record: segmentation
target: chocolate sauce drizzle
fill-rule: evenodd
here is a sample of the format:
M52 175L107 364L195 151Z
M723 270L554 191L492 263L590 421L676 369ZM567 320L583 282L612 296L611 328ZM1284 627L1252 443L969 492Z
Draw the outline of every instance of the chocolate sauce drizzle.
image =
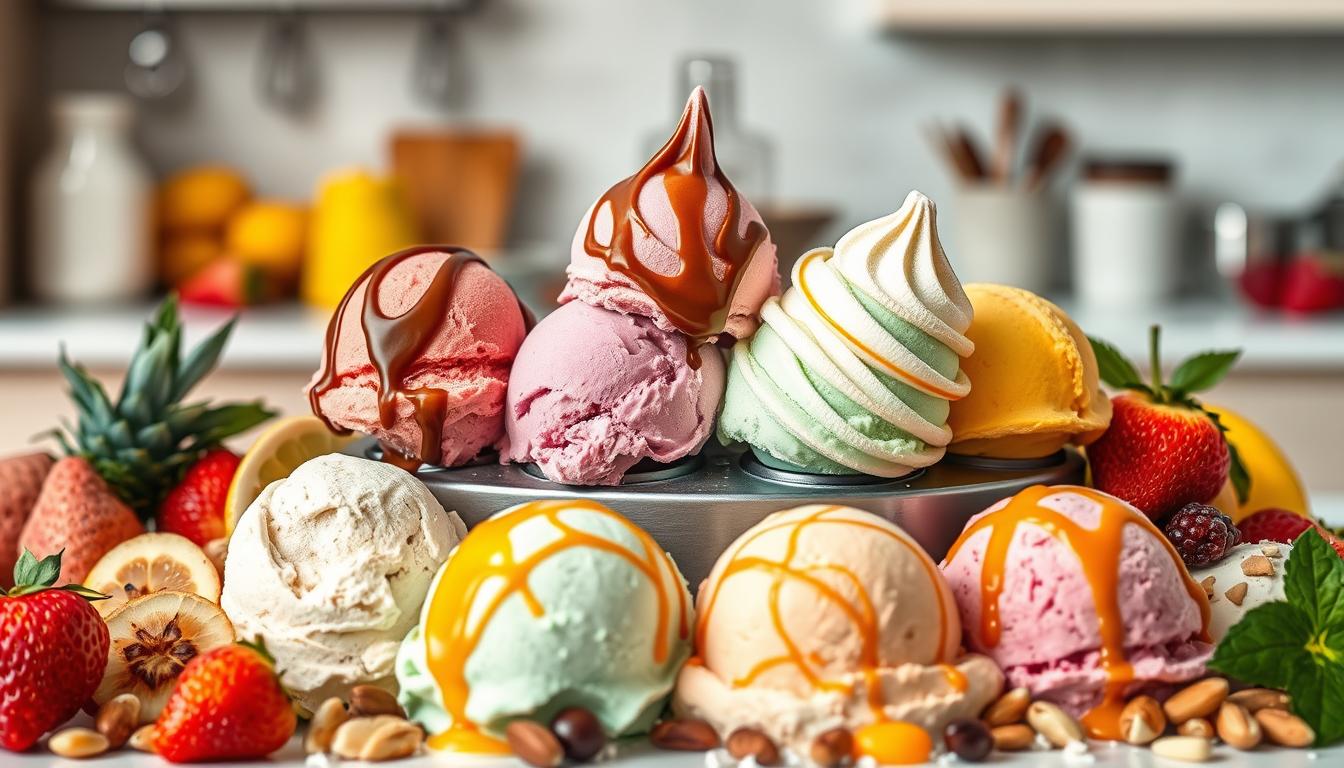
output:
M380 425L389 429L395 421L397 399L405 399L412 404L414 417L421 431L419 455L405 455L383 443L383 460L413 472L421 463L438 464L442 458L442 427L447 407L447 391L433 387L407 388L405 382L408 371L421 356L440 325L456 289L461 271L470 263L490 266L473 252L456 246L426 245L403 250L381 259L366 270L341 300L327 328L323 362L319 380L309 391L310 409L332 432L347 435L351 430L335 425L320 409L320 398L339 384L336 362L337 343L348 304L360 284L366 284L360 319L371 363L378 375L378 407ZM386 277L399 264L415 255L445 253L449 256L439 267L423 295L401 315L389 318L380 308L380 290ZM518 305L529 330L534 323L533 317L520 299Z
M756 219L748 223L745 235L740 235L744 214L743 200L719 167L714 151L712 123L704 90L698 87L691 95L676 130L667 143L638 172L610 188L596 204L585 235L584 248L589 255L603 260L609 269L628 278L647 295L675 327L693 340L689 347L692 365L698 368L697 346L722 334L730 314L732 298L752 256L767 237L767 229ZM645 184L660 174L677 222L676 250L681 266L676 274L666 275L651 270L637 258L634 248L636 235L655 237L638 210L639 193ZM718 181L727 196L727 212L711 244L705 237L709 177ZM609 247L598 243L594 229L598 211L610 204L614 229Z

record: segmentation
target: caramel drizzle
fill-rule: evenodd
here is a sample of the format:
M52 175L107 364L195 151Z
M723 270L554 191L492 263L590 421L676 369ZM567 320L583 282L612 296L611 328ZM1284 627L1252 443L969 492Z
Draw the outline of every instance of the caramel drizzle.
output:
M670 323L694 341L688 347L693 368L699 365L697 347L724 332L731 309L731 300L751 258L768 236L765 227L757 220L749 221L745 235L739 235L745 213L742 198L718 166L714 151L712 123L704 90L697 88L692 94L673 136L639 171L610 188L595 205L584 238L584 249L590 256L602 259L610 270L631 280L667 317ZM664 275L650 269L639 260L634 248L637 237L656 238L638 210L638 197L645 184L660 174L677 224L676 250L681 268L675 275ZM720 184L727 198L727 212L711 244L704 235L710 177ZM597 214L608 204L611 208L613 228L610 245L603 246L595 236Z
M371 363L378 375L378 407L380 425L389 429L395 421L397 400L402 398L412 404L414 418L422 433L418 456L405 456L383 445L384 460L410 470L417 469L421 463L436 464L442 460L442 428L446 413L448 396L446 391L435 387L408 388L404 385L408 374L438 329L451 302L462 270L471 263L490 266L473 252L456 246L428 245L409 248L387 256L370 266L345 294L328 324L319 381L309 390L310 409L332 432L346 435L351 431L336 425L321 411L320 398L339 384L336 362L337 345L348 304L360 285L366 284L360 319ZM413 306L397 317L389 317L380 310L380 290L385 279L398 264L416 255L445 253L449 256L439 267L426 290ZM526 325L531 326L531 314L520 300L518 304Z
M824 251L814 252L807 256L797 270L797 287L815 312L839 335L852 347L877 364L883 371L922 392L946 400L953 401L961 399L964 395L944 389L928 383L900 367L895 362L885 358L847 330L827 312L813 294L805 279L807 264L823 255Z
M645 576L657 592L658 616L651 654L656 664L667 662L671 652L667 638L673 608L667 585L680 579L671 558L648 534L605 506L586 500L555 500L530 502L502 516L489 519L474 528L471 535L446 563L424 623L427 664L442 692L443 703L453 722L449 730L430 739L434 749L468 752L507 752L507 747L467 719L466 708L470 692L465 666L495 614L510 597L520 596L534 618L541 618L546 611L527 582L538 565L568 549L587 548L615 554ZM561 520L562 511L580 509L616 520L639 539L643 553L637 553L609 539L577 529ZM514 560L510 535L522 525L542 517L562 535L521 560ZM690 634L688 601L684 590L677 589L680 637L685 640ZM474 610L476 599L488 585L493 591L483 610Z
M1001 636L999 600L1005 585L1004 570L1012 542L1020 525L1029 524L1042 529L1074 552L1092 592L1102 644L1099 661L1108 678L1101 702L1083 716L1082 723L1094 738L1113 740L1121 738L1119 720L1126 688L1135 678L1124 646L1125 630L1120 610L1119 575L1125 525L1132 524L1144 527L1162 544L1184 581L1188 593L1201 609L1202 637L1206 642L1210 610L1202 588L1190 577L1175 548L1147 517L1106 495L1089 489L1071 486L1034 486L1018 494L1002 509L986 515L967 527L949 550L945 562L951 562L965 542L984 529L991 531L981 570L981 640L989 649L998 646ZM1060 492L1073 492L1099 503L1101 511L1097 528L1086 528L1063 514L1040 504L1044 498Z
M814 525L841 525L855 527L884 535L910 550L924 568L933 586L942 577L926 555L898 533L878 524L844 518L827 518L827 514L846 509L839 506L825 506L798 520L781 522L760 527L736 549L740 553L765 534L792 527L783 559L777 561L757 556L735 555L718 578L697 621L696 645L703 654L709 624L722 586L734 575L749 571L765 571L773 577L767 596L772 625L785 651L783 655L762 659L744 675L729 682L734 687L747 687L768 671L779 666L791 666L797 669L815 690L851 695L854 687L850 681L824 679L813 667L822 667L825 662L815 654L804 654L789 635L783 619L781 604L783 586L791 581L808 587L846 615L862 641L859 662L867 693L867 703L876 720L884 719L882 693L878 677L880 632L877 612L871 596L856 573L842 564L824 563L801 566L794 563L803 531ZM858 593L858 605L851 603L841 592L819 577L820 572L837 574L852 584ZM938 659L942 663L948 628L947 606L940 598L937 602L939 614ZM956 690L965 691L965 676L949 665L942 665L949 684ZM951 668L957 674L946 673Z

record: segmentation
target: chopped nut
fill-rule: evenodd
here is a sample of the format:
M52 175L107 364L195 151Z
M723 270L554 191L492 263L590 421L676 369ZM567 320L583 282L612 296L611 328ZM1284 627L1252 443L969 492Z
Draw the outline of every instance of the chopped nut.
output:
M1207 577L1200 582L1200 585L1203 589L1208 597L1212 597L1215 583L1216 583L1216 578L1212 575Z
M1281 547L1277 544L1266 544L1261 546L1261 551L1264 556L1271 558L1277 558L1281 556Z
M1241 606L1248 592L1248 586L1247 582L1240 582L1225 592L1226 598L1236 606Z
M1263 555L1253 555L1244 559L1241 565L1243 574L1250 577L1268 577L1274 575L1274 567L1271 561Z

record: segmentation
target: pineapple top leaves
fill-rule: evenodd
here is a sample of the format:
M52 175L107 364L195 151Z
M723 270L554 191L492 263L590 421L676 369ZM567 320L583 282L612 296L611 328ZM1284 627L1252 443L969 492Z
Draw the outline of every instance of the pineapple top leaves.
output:
M186 469L208 448L275 415L259 402L213 405L209 402L181 403L184 398L215 366L237 319L231 320L183 357L181 352L182 330L175 297L169 296L146 325L114 406L102 385L77 363L71 363L62 348L59 367L70 386L70 396L77 409L77 426L64 425L69 434L54 432L67 454L86 457L114 491L143 518L151 518L165 494L178 483Z

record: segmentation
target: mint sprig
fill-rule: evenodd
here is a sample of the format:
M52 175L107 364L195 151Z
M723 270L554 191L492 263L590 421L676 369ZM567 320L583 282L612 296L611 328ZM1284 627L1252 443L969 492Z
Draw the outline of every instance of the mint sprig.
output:
M1202 352L1180 363L1174 371L1169 382L1163 380L1160 358L1160 326L1152 325L1149 334L1151 382L1144 382L1136 366L1113 345L1100 339L1087 337L1097 360L1100 379L1113 389L1131 390L1146 394L1155 404L1180 406L1203 412L1218 428L1229 450L1231 466L1229 474L1239 502L1244 503L1249 497L1251 479L1236 449L1226 438L1226 430L1215 413L1207 410L1193 395L1216 386L1228 374L1241 355L1241 350L1222 350Z
M1309 528L1294 543L1284 576L1286 601L1267 603L1248 612L1228 633L1218 645L1209 666L1212 670L1251 684L1286 690L1291 696L1291 710L1315 729L1317 746L1324 746L1344 739L1344 561L1314 528Z

